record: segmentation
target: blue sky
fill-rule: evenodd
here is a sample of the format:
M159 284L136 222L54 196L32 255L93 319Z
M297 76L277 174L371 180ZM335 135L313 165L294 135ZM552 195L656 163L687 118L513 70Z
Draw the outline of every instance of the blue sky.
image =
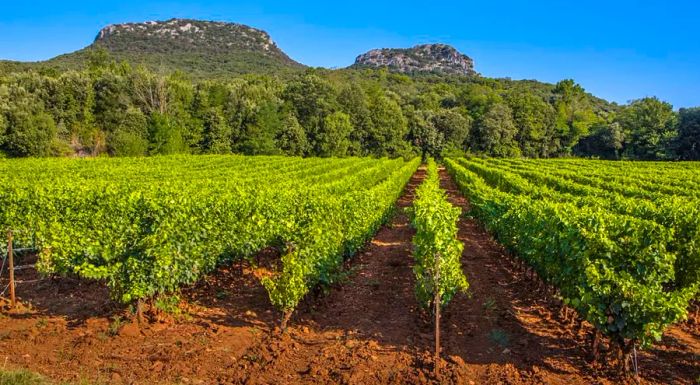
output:
M484 2L414 1L386 2L357 0L349 2L319 1L296 2L254 1L212 1L202 2L130 0L110 1L33 1L28 3L4 0L0 14L0 58L29 61L45 59L81 48L91 43L100 28L111 23L167 19L173 17L210 19L243 23L267 30L282 49L296 60L311 66L342 67L351 64L357 55L372 48L389 47L406 47L421 43L446 42L475 59L476 70L486 76L531 79L553 82L566 78L573 78L594 95L622 103L645 96L657 96L679 107L700 106L700 30L697 19L700 12L700 2L690 0L668 1L490 1Z

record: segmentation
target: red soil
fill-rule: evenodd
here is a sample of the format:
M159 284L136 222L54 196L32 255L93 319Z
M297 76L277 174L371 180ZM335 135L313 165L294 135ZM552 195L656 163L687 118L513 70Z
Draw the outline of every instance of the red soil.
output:
M421 170L412 179L398 204L397 214L356 257L347 262L348 277L339 284L306 300L294 315L287 333L280 335L276 328L281 316L272 307L252 268L246 265L223 268L199 284L183 291L183 316L158 320L154 315L148 324L138 326L127 309L112 304L103 285L69 278L50 279L18 285L21 309L0 314L0 359L7 368L27 368L57 380L89 379L98 383L123 384L472 384L615 384L635 381L617 378L614 370L602 364L594 367L587 359L589 327L584 326L580 332L561 317L558 304L537 290L536 283L526 278L506 252L472 219L460 219L459 236L464 243L463 267L471 286L469 295L458 295L445 310L442 325L442 376L438 381L433 374L433 335L429 318L419 310L413 292L411 241L413 233L404 210L412 202L414 189L424 177ZM642 384L693 384L700 375L700 335L697 322L671 328L661 342L638 356ZM441 180L452 202L466 210L469 206L443 171ZM18 271L19 280L37 279L31 270ZM126 321L113 321L119 315Z

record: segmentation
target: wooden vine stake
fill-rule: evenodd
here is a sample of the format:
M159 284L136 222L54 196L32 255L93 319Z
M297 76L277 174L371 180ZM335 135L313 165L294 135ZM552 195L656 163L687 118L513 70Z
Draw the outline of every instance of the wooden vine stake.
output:
M599 363L600 353L600 345L601 335L600 331L596 328L595 327L592 343L592 357L593 363L597 365Z
M141 325L145 323L143 312L143 302L141 298L139 298L136 305L137 319L138 324Z
M289 309L283 311L283 315L280 326L281 332L282 333L286 333L288 326L289 321L291 318L293 311L294 310Z
M8 248L9 270L9 277L10 281L9 284L11 303L11 308L15 309L16 303L15 287L14 270L13 243L13 234L11 230L8 230Z
M439 372L440 368L440 301L441 299L439 287L440 277L440 254L436 252L435 261L435 271L434 290L435 321L435 375L439 380L440 374Z

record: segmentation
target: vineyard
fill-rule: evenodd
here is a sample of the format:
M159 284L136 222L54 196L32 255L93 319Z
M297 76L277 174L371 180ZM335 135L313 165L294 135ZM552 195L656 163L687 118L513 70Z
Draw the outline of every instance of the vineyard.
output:
M575 385L602 383L690 384L700 378L700 332L697 328L700 291L700 167L696 163L616 162L569 159L544 160L459 158L416 160L360 158L304 158L273 156L182 156L141 158L35 159L0 159L0 229L12 233L12 243L0 245L3 256L10 244L36 268L17 270L19 307L10 311L0 297L0 350L11 367L28 368L59 380L82 381L76 372L100 383L203 383L232 384L275 383L284 377L288 383L415 384L507 383L512 384L566 383ZM143 314L141 309L172 298L186 317ZM7 284L4 260L0 272L0 294Z
M0 161L0 208L0 228L13 230L16 245L39 251L38 270L45 274L75 274L84 278L106 281L114 298L126 303L176 291L180 286L192 284L224 262L251 257L266 247L278 247L281 256L275 269L262 278L271 302L285 313L285 321L301 299L318 283L331 284L344 259L357 251L388 217L403 187L418 166L418 161L356 159L308 159L277 157L206 156L132 159L55 160Z
M474 213L502 243L524 260L545 283L553 286L565 303L618 345L621 361L629 370L629 353L639 344L646 346L660 339L666 327L686 318L693 299L697 296L700 283L700 216L698 212L700 202L692 186L697 184L698 170L695 164L629 163L596 162L573 160L537 161L517 160L447 159L447 166L463 192L471 201ZM599 336L595 336L593 349L597 348Z

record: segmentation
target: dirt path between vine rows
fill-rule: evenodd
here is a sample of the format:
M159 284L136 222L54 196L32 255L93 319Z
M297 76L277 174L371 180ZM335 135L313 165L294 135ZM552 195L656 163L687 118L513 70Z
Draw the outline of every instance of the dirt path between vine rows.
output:
M255 277L254 270L245 264L222 268L193 287L183 291L183 313L178 320L152 318L150 324L138 326L128 318L129 310L111 303L103 284L63 278L19 285L18 292L24 305L22 311L0 313L0 368L27 368L57 380L89 380L99 384L462 384L617 384L623 382L603 365L593 368L586 359L588 327L578 332L559 316L557 303L545 300L543 293L516 268L510 256L473 220L463 216L459 223L459 238L465 243L462 264L471 286L469 296L460 294L446 307L442 324L442 376L438 381L433 374L433 334L429 319L419 310L414 295L411 250L412 231L405 209L412 203L414 191L425 176L421 169L413 177L397 204L398 210L388 225L382 227L372 241L346 264L347 277L324 292L311 295L297 310L287 333L280 335L276 329L280 317ZM660 344L639 354L642 384L693 384L700 373L700 333L697 326L671 328ZM443 170L440 180L452 203L466 210L469 205ZM29 270L22 270L18 279L31 281L39 277Z

